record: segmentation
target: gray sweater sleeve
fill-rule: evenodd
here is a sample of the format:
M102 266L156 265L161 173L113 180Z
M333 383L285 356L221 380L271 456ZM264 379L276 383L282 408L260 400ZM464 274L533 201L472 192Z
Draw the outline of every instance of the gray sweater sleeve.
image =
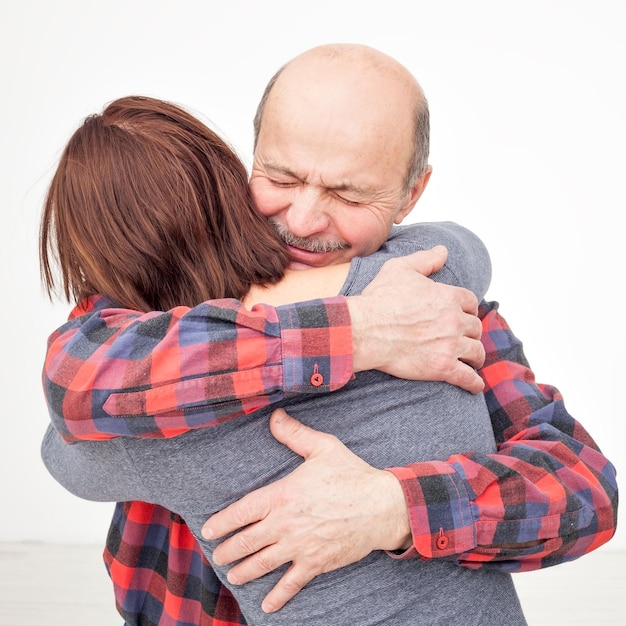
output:
M121 438L102 441L86 441L71 445L64 442L58 433L51 424L45 433L41 448L41 454L44 464L52 476L66 489L80 498L93 501L113 502L131 500L150 501L150 496L144 486L139 473L127 454Z
M429 222L394 227L387 242L374 254L367 257L353 259L349 275L342 291L342 295L353 295L361 292L373 278L388 259L409 254L417 251L429 249L437 245L445 245L448 250L448 258L443 268L430 276L435 281L466 288L472 291L479 301L484 298L491 281L491 263L488 251L480 238L466 228L452 222Z

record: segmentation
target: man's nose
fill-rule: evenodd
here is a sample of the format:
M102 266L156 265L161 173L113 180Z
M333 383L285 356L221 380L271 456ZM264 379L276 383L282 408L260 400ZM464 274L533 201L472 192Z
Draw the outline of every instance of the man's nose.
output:
M286 225L292 234L299 237L307 237L324 232L329 227L329 221L326 204L322 195L316 188L308 185L304 185L294 190L291 203L285 215Z

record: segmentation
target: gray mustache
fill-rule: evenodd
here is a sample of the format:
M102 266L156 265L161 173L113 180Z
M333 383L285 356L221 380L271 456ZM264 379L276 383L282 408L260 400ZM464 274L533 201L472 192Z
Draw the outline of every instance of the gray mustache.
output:
M284 243L290 246L316 253L323 253L336 251L350 248L350 244L344 241L337 240L335 241L322 240L314 237L299 237L294 235L283 225L274 220L269 220L280 238Z

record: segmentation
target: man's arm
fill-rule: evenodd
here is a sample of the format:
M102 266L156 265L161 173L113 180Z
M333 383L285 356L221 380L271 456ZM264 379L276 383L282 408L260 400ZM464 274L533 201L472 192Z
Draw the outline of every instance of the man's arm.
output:
M249 312L236 300L209 301L193 308L179 307L168 312L141 313L118 308L96 296L75 309L69 322L50 336L43 375L44 391L53 423L66 441L105 439L118 436L169 437L246 414L283 399L286 394L328 392L343 386L356 370L377 369L411 379L445 380L477 393L484 385L473 369L484 361L475 296L467 290L431 281L425 277L445 264L446 250L440 248L389 261L362 295L349 298L338 297L278 307L259 305ZM414 299L405 297L410 292L418 294Z
M430 558L455 556L462 565L476 567L488 563L497 568L512 572L536 569L575 559L607 542L615 533L618 495L615 469L582 425L568 414L561 395L555 387L536 383L519 341L497 310L497 303L483 303L481 310L486 361L480 372L485 382L485 395L497 444L497 454L466 454L453 456L444 463L423 463L391 470L401 482L409 507L414 547L418 555ZM433 489L437 492L445 504L435 511Z
M497 444L496 454L459 453L446 461L425 462L383 471L368 466L335 438L285 419L286 429L273 417L272 429L276 436L306 460L294 473L251 494L210 518L203 529L207 537L218 538L246 526L215 549L214 557L220 565L244 559L228 571L231 582L244 583L291 561L292 565L264 603L265 610L277 610L316 575L350 564L376 549L403 550L395 558L455 558L459 564L472 568L489 567L511 572L541 568L577 558L607 542L616 531L617 487L614 468L582 426L566 412L561 395L552 387L536 384L520 345L493 303L481 306L486 363L481 372L486 384L486 395ZM398 480L389 482L383 475L394 474ZM323 473L330 465L332 477Z
M286 393L331 391L342 386L351 378L353 370L351 328L348 309L344 298L335 298L276 308L260 305L249 312L236 300L209 301L193 308L179 307L167 312L142 313L118 308L98 296L76 306L69 322L52 334L49 340L43 375L44 392L53 424L67 442L85 439L105 439L118 436L170 437L250 412L283 398ZM312 379L316 366L321 377Z

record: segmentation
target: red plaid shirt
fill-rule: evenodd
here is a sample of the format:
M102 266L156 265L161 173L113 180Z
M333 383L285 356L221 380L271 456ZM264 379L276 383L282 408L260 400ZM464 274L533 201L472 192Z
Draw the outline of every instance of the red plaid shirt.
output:
M110 303L95 297L74 311L69 322L50 337L44 373L44 387L53 421L68 442L121 436L167 437L242 415L296 392L329 391L344 385L351 376L351 339L347 307L341 298L285 307L259 307L251 314L231 300L185 309L141 315L126 310L106 308ZM535 383L520 344L497 311L497 303L482 303L480 311L487 359L481 373L498 448L497 454L460 453L443 462L418 463L402 468L390 468L401 482L409 505L414 547L396 558L454 558L465 567L492 567L508 571L530 570L572 560L607 542L615 532L617 501L615 470L580 424L568 414L557 389ZM117 606L128 624L237 626L245 622L231 594L222 586L181 518L157 505L129 501L117 505L103 556L114 584ZM539 541L537 546L516 549L502 546Z

